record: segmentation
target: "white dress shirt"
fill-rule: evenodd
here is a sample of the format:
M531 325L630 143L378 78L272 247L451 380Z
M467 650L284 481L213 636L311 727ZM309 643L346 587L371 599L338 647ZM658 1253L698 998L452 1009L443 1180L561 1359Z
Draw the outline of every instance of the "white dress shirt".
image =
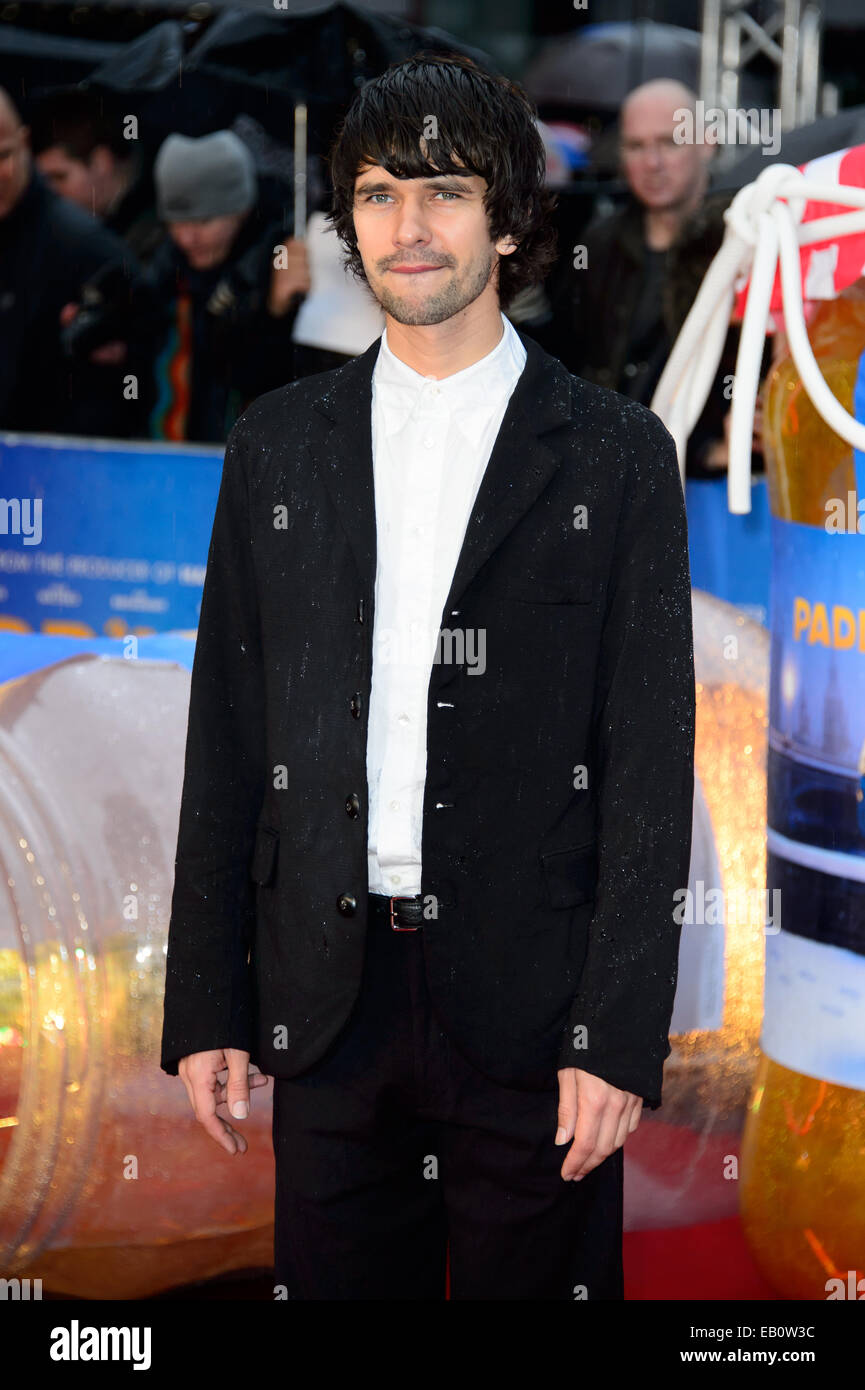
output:
M427 706L430 679L441 625L449 626L443 611L475 499L512 391L525 365L526 351L512 325L502 314L503 335L493 350L471 366L439 380L421 375L392 354L384 332L372 379L372 434L377 543L372 675L367 750L369 798L368 870L370 892L409 897L421 890L421 832L426 766ZM466 654L479 653L466 642Z

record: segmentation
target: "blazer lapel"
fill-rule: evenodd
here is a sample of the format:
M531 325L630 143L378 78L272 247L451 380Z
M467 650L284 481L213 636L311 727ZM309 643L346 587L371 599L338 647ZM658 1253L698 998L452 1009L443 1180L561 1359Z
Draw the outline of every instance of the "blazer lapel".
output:
M373 594L376 568L376 529L371 420L372 375L381 340L377 338L364 353L327 375L328 386L313 402L308 445L325 481L355 555L356 561L367 591Z
M540 437L565 424L571 417L571 377L558 361L545 353L533 339L519 335L527 353L524 369L512 393L474 502L442 617L451 611L470 582L542 491L560 463L560 455ZM333 373L325 391L314 400L315 416L309 442L354 551L358 566L369 592L374 592L377 552L371 425L372 375L379 348L378 338L363 354Z
M527 353L524 369L512 393L469 517L463 542L442 616L450 615L471 581L542 491L562 461L560 454L541 437L570 420L570 376L558 361L544 352L534 340L519 334Z

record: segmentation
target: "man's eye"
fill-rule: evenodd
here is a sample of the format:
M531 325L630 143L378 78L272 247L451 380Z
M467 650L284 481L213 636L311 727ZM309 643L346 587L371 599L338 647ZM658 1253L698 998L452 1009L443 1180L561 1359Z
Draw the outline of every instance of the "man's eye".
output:
M435 195L436 197L455 198L459 198L459 194L453 191L445 190L439 190Z
M379 198L386 198L390 196L386 194L380 192L378 193L374 193L368 196L367 201L372 202Z

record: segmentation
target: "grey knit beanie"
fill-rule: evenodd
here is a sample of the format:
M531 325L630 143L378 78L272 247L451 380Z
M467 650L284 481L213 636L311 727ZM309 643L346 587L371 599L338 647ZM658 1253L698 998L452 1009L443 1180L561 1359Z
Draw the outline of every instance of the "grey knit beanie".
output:
M221 130L196 139L177 133L169 135L162 144L155 160L153 174L157 197L157 213L161 220L171 222L204 219L248 210L256 200L257 190L254 157L244 142L231 130Z

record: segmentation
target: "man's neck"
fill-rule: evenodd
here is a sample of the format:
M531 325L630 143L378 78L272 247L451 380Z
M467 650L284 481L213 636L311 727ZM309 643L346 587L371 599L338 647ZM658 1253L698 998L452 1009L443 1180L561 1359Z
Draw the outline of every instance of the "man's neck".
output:
M130 170L120 169L112 175L108 185L105 205L102 212L102 216L111 215L116 211L126 194L132 182L132 175Z
M672 245L684 224L695 212L701 201L703 194L701 187L691 198L670 208L654 209L646 209L644 217L644 238L647 246L653 250L666 250Z
M30 191L35 181L36 164L31 160L27 163L26 176L20 185L15 196L4 217L8 217L17 210L25 197ZM43 180L44 188L48 188L47 181Z
M471 366L492 351L502 339L504 328L498 302L495 298L483 312L474 312L477 300L465 310L438 324L418 326L405 325L386 314L387 345L393 354L408 366L422 375L442 379Z
M680 207L675 209L647 210L644 219L644 238L649 249L658 251L668 249L675 240L684 221L684 216Z

